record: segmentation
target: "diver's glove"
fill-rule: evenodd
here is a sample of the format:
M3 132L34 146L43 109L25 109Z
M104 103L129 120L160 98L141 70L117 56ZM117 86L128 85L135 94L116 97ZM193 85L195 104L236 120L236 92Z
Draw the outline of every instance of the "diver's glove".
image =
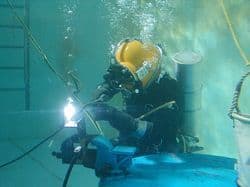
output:
M103 76L104 82L99 85L98 86L94 93L93 98L94 96L93 100L99 102L105 102L110 100L115 94L119 92L120 89L119 86L121 83L120 79L123 77L123 73L122 73L124 68L120 65L114 64L110 66L107 71Z

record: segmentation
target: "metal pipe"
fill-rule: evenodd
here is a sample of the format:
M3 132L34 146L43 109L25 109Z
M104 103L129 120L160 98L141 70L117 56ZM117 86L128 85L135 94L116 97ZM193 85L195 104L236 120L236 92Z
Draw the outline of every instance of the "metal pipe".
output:
M29 34L26 32L24 32L24 68L24 76L25 94L24 98L25 100L25 110L30 110L30 51ZM25 22L28 29L30 25L30 4L29 0L25 0Z
M13 5L13 8L17 8L22 9L25 7L22 5ZM8 4L0 4L0 7L3 8L10 8Z
M14 91L12 92L17 91L23 91L26 89L24 88L0 88L0 92L3 91Z
M16 29L22 29L22 26L20 25L0 25L0 28L4 28L11 29L15 28Z
M175 54L172 59L175 64L176 76L178 82L181 88L182 96L180 104L180 109L182 113L181 131L185 134L192 136L196 136L195 130L195 126L198 125L197 122L198 111L200 111L201 107L201 92L202 88L201 75L201 63L200 63L202 59L200 55L191 51L180 52Z
M3 49L8 48L24 48L24 46L22 45L0 45L0 48L5 48Z
M0 66L0 69L3 70L21 70L25 68L22 66Z

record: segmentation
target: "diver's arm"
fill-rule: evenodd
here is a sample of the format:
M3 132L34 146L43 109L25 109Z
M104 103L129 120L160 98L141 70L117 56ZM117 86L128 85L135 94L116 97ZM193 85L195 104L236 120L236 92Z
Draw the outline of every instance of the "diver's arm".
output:
M96 90L95 91L93 100L97 102L106 102L110 100L118 91L110 86L110 83L109 85L106 81L104 82L99 85L98 86Z
M136 120L130 115L125 112L119 110L112 106L109 106L108 104L100 102L96 103L94 103L87 106L86 109L92 116L96 121L108 121L112 127L113 127L119 131L121 133L129 133L133 132L137 130L137 125L138 121Z
M104 82L99 85L96 90L94 94L94 101L101 102L106 102L110 100L115 94L119 92L119 79L121 79L121 75L120 72L122 71L122 67L118 65L110 65L103 77L104 81Z

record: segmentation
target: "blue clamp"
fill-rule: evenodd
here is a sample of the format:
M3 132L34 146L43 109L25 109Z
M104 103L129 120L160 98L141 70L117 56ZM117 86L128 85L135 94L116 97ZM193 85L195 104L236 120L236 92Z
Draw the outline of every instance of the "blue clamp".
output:
M96 175L99 176L103 176L120 175L126 173L127 169L131 166L133 156L134 156L137 150L136 147L124 146L113 146L109 139L108 139L103 136L98 136L93 139L92 139L91 143L97 148L97 153L95 167Z

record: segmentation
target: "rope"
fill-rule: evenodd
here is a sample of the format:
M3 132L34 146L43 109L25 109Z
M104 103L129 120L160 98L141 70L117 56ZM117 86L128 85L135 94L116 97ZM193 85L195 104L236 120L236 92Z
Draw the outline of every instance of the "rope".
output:
M246 65L250 65L250 63L243 50L241 47L236 35L235 31L234 30L231 22L227 11L224 4L224 0L218 0L220 4L224 15L228 26L234 42L239 51L240 55L246 64Z
M242 76L235 89L233 98L231 108L230 106L229 112L228 114L231 119L233 119L233 118L232 114L235 109L238 114L240 112L239 107L239 98L241 91L242 86L244 81L246 77L250 75L250 71L246 73Z
M32 44L40 55L42 56L44 61L52 72L67 86L68 85L68 81L59 73L56 70L52 65L50 61L45 53L33 35L31 31L20 16L17 13L13 5L10 1L11 0L7 0L7 2L12 11L16 18L22 26L27 34ZM79 93L79 79L77 79L77 77L70 72L69 75L73 81L76 87L76 92L73 93L73 97L83 106L84 106L81 101L79 97L75 94ZM103 132L101 129L100 125L89 115L86 116L90 119L91 123L97 130L100 134L103 134Z
M53 73L55 73L57 76L58 77L65 83L67 83L67 82L63 77L61 74L59 74L51 64L50 61L45 53L32 34L30 30L26 24L24 23L23 19L19 16L15 10L14 6L13 5L10 1L11 0L7 0L9 6L14 14L15 17L19 22L22 26L26 32L32 44L40 55L43 57L45 63L46 63Z

